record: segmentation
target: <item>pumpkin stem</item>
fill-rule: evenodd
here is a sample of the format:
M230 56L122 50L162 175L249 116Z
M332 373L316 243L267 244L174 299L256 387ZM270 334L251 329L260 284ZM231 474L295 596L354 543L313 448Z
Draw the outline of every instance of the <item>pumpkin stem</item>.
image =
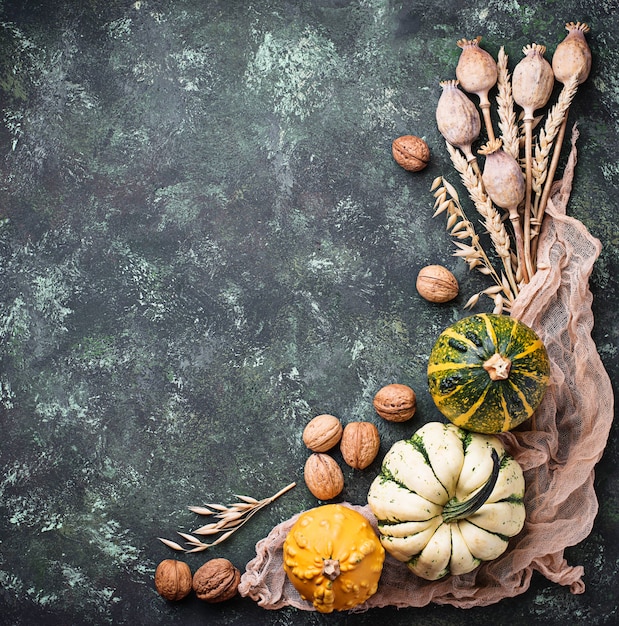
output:
M487 481L479 491L468 499L461 502L454 498L447 503L444 508L442 514L444 522L448 523L460 520L466 518L471 515L483 506L492 493L497 482L500 468L500 463L498 455L493 447L491 455L493 463L493 469L491 474Z
M509 376L511 365L511 360L498 353L496 353L483 364L484 369L489 375L493 381L507 379Z
M323 567L322 574L327 578L332 581L336 579L341 573L339 560L333 559L325 559L323 562Z

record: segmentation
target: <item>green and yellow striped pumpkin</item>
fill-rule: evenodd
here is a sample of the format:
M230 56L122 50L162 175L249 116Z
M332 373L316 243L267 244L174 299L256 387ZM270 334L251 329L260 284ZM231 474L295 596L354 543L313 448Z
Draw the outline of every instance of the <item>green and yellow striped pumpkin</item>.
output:
M461 319L443 331L431 351L428 367L429 390L437 407L450 422L466 430L483 433L496 433L511 430L529 418L541 402L549 381L550 365L546 349L538 335L525 324L506 315L478 314Z

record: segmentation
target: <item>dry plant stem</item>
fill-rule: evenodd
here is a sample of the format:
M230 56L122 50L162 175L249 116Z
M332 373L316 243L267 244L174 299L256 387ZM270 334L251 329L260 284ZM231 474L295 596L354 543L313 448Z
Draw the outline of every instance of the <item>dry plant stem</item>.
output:
M517 254L518 264L521 276L524 283L529 283L529 275L526 267L525 258L524 235L519 213L517 208L515 207L509 211L509 217L513 228Z
M484 123L489 140L495 140L495 135L492 123L490 109L490 102L480 105L482 112Z
M163 538L159 538L162 543L175 550L190 553L203 551L224 541L240 528L257 512L277 499L297 485L294 481L270 497L260 500L246 496L235 495L241 501L230 505L210 504L204 507L192 506L188 509L197 514L206 516L213 515L219 520L201 527L195 530L193 534L205 536L219 535L215 540L207 544L190 534L178 532L191 548L185 548L175 542Z
M482 188L483 190L483 183L481 183L481 175L482 173L477 160L475 159L467 162L471 165L473 171L477 177Z
M529 283L529 277L533 275L535 271L533 265L531 253L531 225L532 203L532 142L533 132L532 128L533 118L524 119L525 129L525 204L523 221L524 223L524 230L522 250L522 261L524 265L523 279L525 283Z
M454 242L458 250L454 255L461 257L466 261L470 269L476 268L485 275L491 275L495 281L500 281L498 275L484 250L472 224L468 219L463 210L456 190L449 182L442 177L438 177L434 182L431 189L436 199L434 206L435 210L433 218L447 211L447 228L452 236L459 241ZM471 245L461 243L463 239L471 239Z
M541 220L549 199L551 189L559 162L561 150L565 135L569 111L569 108L565 113L556 140L553 155L546 180L542 196L540 200L538 214L538 220Z

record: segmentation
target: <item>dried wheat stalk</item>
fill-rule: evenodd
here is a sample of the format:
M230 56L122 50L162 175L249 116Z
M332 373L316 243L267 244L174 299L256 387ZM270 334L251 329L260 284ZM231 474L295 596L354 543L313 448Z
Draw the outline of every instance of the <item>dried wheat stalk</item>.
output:
M532 240L539 232L539 228L547 200L543 201L545 190L552 185L554 173L549 170L548 162L550 153L553 149L557 135L565 123L569 109L578 87L578 79L573 76L563 87L558 97L557 101L548 114L544 127L540 131L536 144L533 162L533 179L532 183L535 196L533 210L535 230L530 234Z
M533 189L538 197L538 204L541 196L548 172L548 160L554 144L553 143L560 128L566 113L570 106L578 85L575 79L571 84L563 87L557 101L548 114L544 127L540 130L538 140L535 147L533 166Z
M158 539L173 550L190 553L202 551L221 543L227 539L237 530L241 527L257 512L293 488L297 484L293 482L272 496L261 500L241 495L235 495L240 501L227 506L216 504L209 504L205 506L190 506L189 510L199 515L206 516L214 515L218 521L202 526L189 534L181 532L177 533L186 541L190 548L185 548L176 542L162 538ZM205 543L193 535L208 536L220 535L211 543Z
M501 132L501 138L503 142L503 149L516 159L519 159L520 147L520 142L519 133L511 87L510 76L508 70L508 58L502 46L499 51L497 64L498 68L497 94L496 98L499 121L498 125Z

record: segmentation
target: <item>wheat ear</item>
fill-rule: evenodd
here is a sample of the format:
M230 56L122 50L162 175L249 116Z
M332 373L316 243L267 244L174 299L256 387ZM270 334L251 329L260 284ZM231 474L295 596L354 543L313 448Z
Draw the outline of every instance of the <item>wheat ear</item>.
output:
M499 51L497 64L498 68L497 94L496 98L499 121L498 125L501 132L501 138L503 142L503 149L516 159L519 160L519 134L514 105L511 86L510 77L508 70L508 56L506 55L503 46Z
M564 86L559 95L557 102L552 108L548 116L544 129L540 131L539 144L539 158L536 150L535 170L538 176L536 191L538 195L537 218L540 222L546 207L559 159L570 107L577 90L579 84L576 77L572 77ZM554 145L553 157L549 168L548 166L548 156Z

